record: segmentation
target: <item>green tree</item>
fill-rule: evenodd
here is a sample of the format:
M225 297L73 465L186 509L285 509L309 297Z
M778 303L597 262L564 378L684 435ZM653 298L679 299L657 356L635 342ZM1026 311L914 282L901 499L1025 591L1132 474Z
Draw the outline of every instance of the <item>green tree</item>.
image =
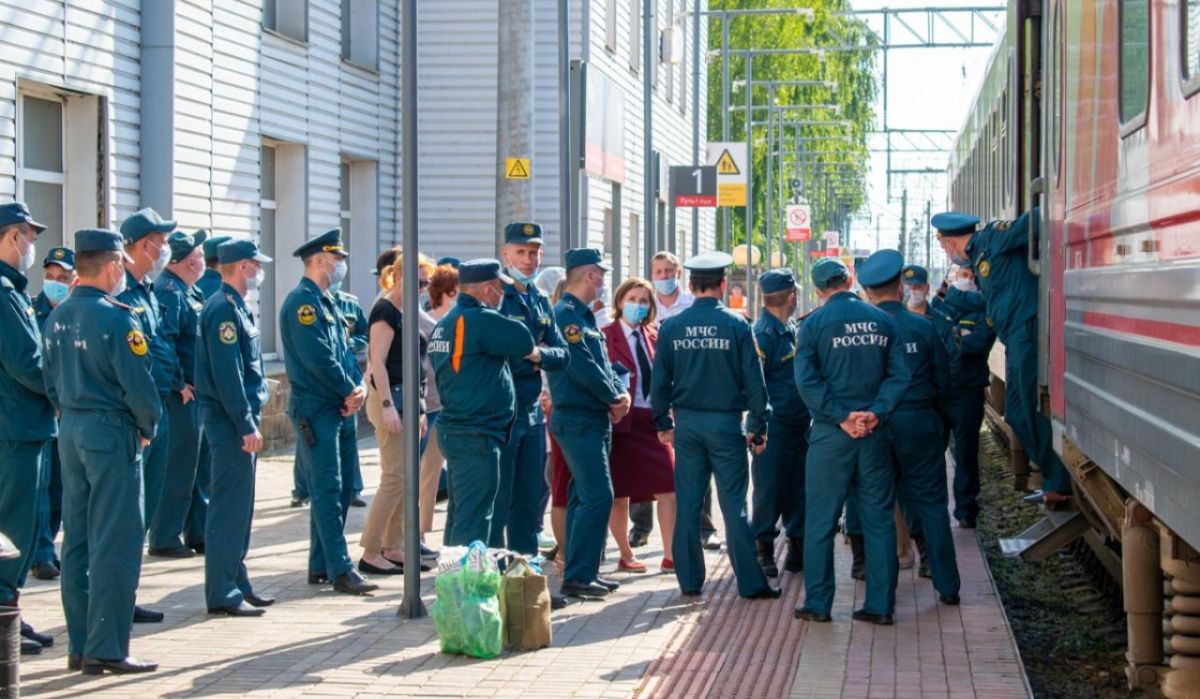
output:
M769 88L758 80L817 80L834 82L836 86L776 86L776 104L835 104L838 110L813 109L784 113L784 121L849 121L849 126L796 125L783 128L783 140L777 142L783 166L775 171L784 175L783 196L792 195L788 180L800 179L799 193L812 204L814 233L841 228L846 217L863 205L868 155L867 138L875 119L874 104L877 93L875 65L880 38L863 22L847 14L851 9L848 0L712 0L710 9L790 8L809 3L813 11L813 21L800 14L734 16L730 20L730 80L745 81L745 58L733 52L742 49L825 49L804 54L760 56L753 58L753 86L737 86L731 91L730 104L740 109L723 110L721 58L708 62L708 140L721 141L723 117L730 119L731 140L745 141L745 89L752 89L754 105L767 105ZM754 210L753 244L762 247L766 237L767 128L756 124L753 137L751 199ZM731 218L733 245L746 241L744 209L736 208ZM715 16L709 34L710 55L719 56L722 42L721 17ZM782 240L780 207L775 207L775 246ZM729 233L719 230L719 241L728 246ZM766 110L755 111L755 121L766 120ZM790 255L790 245L782 247Z

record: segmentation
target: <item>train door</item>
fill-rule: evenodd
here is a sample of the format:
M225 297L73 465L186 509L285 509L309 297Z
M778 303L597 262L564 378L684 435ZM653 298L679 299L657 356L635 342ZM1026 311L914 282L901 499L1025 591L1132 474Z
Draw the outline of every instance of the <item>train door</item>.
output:
M1063 391L1063 379L1065 372L1065 299L1064 286L1066 237L1064 224L1068 181L1066 149L1069 134L1064 127L1065 105L1068 101L1066 13L1063 0L1048 0L1044 9L1048 22L1042 45L1042 94L1044 106L1042 124L1042 158L1043 168L1040 255L1044 268L1040 286L1041 292L1039 342L1042 357L1048 357L1048 378L1050 413L1055 424L1062 424L1065 419L1065 403Z

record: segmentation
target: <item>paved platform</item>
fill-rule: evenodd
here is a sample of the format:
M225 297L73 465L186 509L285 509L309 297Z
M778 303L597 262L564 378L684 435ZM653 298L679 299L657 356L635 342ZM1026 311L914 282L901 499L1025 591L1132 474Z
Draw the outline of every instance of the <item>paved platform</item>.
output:
M506 653L490 661L442 655L430 619L406 620L396 616L403 586L399 577L378 579L383 589L371 597L348 597L306 584L307 509L290 509L291 458L265 458L259 470L257 512L249 568L258 591L280 598L262 619L208 617L203 606L203 560L146 559L138 601L166 612L166 623L134 626L133 655L162 664L159 672L137 676L89 678L66 670L65 631L57 582L31 581L21 600L27 618L40 630L55 634L56 646L22 663L22 691L28 696L87 696L154 697L214 696L629 697L1023 697L1029 694L1015 647L973 533L956 529L955 537L964 584L961 608L939 606L929 581L915 578L915 571L901 571L896 626L884 629L850 621L849 614L863 596L862 584L850 585L848 547L837 546L839 585L832 624L806 624L791 617L803 587L800 575L783 575L784 600L750 602L737 597L726 557L708 553L709 580L698 600L678 596L673 576L656 574L662 550L656 536L639 553L653 573L639 576L610 575L626 584L606 602L576 603L554 615L554 646L533 653ZM378 453L369 442L362 443L365 482L377 483ZM348 526L353 556L365 509L354 508ZM422 580L425 604L433 602L432 575ZM444 518L444 505L438 505L437 524Z

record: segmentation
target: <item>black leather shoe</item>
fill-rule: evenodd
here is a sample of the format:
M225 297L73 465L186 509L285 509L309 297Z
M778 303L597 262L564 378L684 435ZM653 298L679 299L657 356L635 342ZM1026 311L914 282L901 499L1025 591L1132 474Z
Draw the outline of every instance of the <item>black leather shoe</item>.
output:
M785 571L795 573L803 572L803 538L789 537L788 542L787 551L783 567Z
M594 582L605 588L610 592L614 592L620 588L620 583L613 580L597 576Z
M639 530L635 530L629 534L629 545L634 548L638 548L647 545L648 541L648 534Z
M191 558L195 556L195 552L191 548L184 546L179 546L168 548L149 548L148 555L156 557L171 558Z
M939 599L941 603L952 606L958 606L961 602L960 596L957 594L945 594L943 595L939 595Z
M21 655L37 655L43 652L43 646L36 641L23 638L20 641L20 651Z
M50 580L57 579L60 575L60 569L53 562L48 561L35 563L32 567L31 571L34 577L41 580Z
M164 613L139 606L135 606L133 618L133 623L161 623L164 619Z
M67 669L70 671L77 671L81 670L82 664L82 657L79 655L75 655L68 655L67 662Z
M568 604L568 600L564 595L551 593L550 597L551 601L551 610L559 610L565 608Z
M256 617L264 615L266 610L255 607L244 601L236 605L232 605L224 607L207 607L208 614L213 615L224 615L234 617Z
M81 672L86 675L100 675L107 671L115 674L129 674L151 672L158 669L157 663L141 662L131 656L120 660L109 660L90 658L81 658Z
M764 575L769 578L777 578L779 575L778 567L775 561L775 549L773 541L766 541L756 540L757 558L758 562L763 571Z
M20 637L36 642L43 647L49 647L53 646L54 638L47 634L36 632L30 624L23 621L20 624Z
M712 532L702 536L702 548L706 550L715 551L719 551L722 546L722 541L715 532Z
M797 607L794 611L795 618L818 623L830 623L832 620L831 614L818 612L801 607Z
M253 593L243 594L246 602L255 607L268 607L275 603L275 598L262 596Z
M333 582L333 586L336 591L344 594L361 595L373 592L379 589L379 585L368 582L361 574L353 570L351 570L337 577Z
M680 590L680 595L688 597L698 597L702 595L702 590Z
M853 612L852 616L853 620L866 621L877 625L886 626L894 625L894 617L890 614L878 614L869 612L864 609L860 609Z
M370 563L361 558L357 564L357 569L363 573L377 575L395 575L404 573L403 565L394 565L390 568L381 568Z
M309 585L321 585L329 583L329 580L325 572L309 572L308 575L307 581Z
M366 507L367 505L366 501L362 497L358 495L354 495L349 503L353 507Z
M308 498L305 497L293 496L290 502L290 506L293 508L297 508L302 507L308 503Z
M187 545L197 555L202 556L206 553L206 548L205 543L202 542L194 544Z
M561 595L568 597L575 597L586 600L603 600L611 594L608 588L601 585L595 582L585 583L581 583L573 581L563 581L561 588Z
M745 597L745 599L777 599L782 595L781 588L769 585L759 591Z
M420 568L422 572L427 572L433 569L433 564L429 559L422 558ZM399 568L402 573L404 569L404 562L388 558L384 555L383 558Z
M977 521L975 517L964 517L958 520L959 528L966 529L975 529L977 526Z

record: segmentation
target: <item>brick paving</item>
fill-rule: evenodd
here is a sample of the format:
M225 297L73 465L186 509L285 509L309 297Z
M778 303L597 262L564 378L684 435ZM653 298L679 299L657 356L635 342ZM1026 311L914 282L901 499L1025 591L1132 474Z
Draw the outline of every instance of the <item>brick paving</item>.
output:
M306 584L307 509L290 509L291 460L287 455L264 459L259 468L257 512L249 568L257 590L280 599L261 619L208 617L202 600L203 560L146 559L138 596L141 603L166 612L166 623L134 626L132 654L161 663L160 671L148 675L88 677L66 671L65 631L57 582L31 580L21 599L26 616L38 629L55 635L56 646L22 663L22 691L28 696L222 696L621 697L638 696L877 697L1028 696L1018 657L973 533L955 531L964 584L962 608L939 607L929 582L902 570L895 628L880 629L848 620L863 587L848 584L849 552L837 546L839 585L833 624L809 625L791 618L802 585L799 575L783 575L784 600L748 602L737 597L726 557L708 553L709 580L701 598L679 597L673 576L656 574L662 550L655 535L639 555L653 571L647 575L609 574L626 584L606 602L576 603L554 615L553 647L483 660L440 654L431 619L405 620L396 615L403 594L400 577L376 579L383 588L371 597L349 597ZM364 440L362 451L365 482L377 482L378 452ZM347 528L353 556L365 509L354 508ZM422 578L425 604L433 603L432 573ZM437 527L444 516L444 505L438 505ZM611 548L607 570L616 564Z

